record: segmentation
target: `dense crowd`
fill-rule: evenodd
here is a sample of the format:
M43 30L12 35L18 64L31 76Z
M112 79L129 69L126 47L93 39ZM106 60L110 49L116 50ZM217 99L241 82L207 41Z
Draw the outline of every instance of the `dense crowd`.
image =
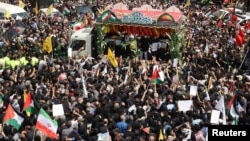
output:
M63 57L67 51L70 35L74 32L70 24L76 21L81 21L85 18L74 12L74 6L70 6L71 14L64 17L57 22L58 18L51 18L35 15L28 19L23 21L28 27L22 34L13 39L0 38L1 43L0 76L0 89L2 101L0 109L1 122L9 102L21 114L26 118L19 130L5 124L1 124L0 140L23 141L49 141L56 140L47 137L41 132L35 129L36 115L27 115L22 109L24 103L23 92L31 92L36 102L35 106L44 108L58 123L58 132L59 140L92 141L97 141L100 136L106 133L111 138L104 141L155 141L159 139L159 135L163 132L164 140L171 141L205 141L207 137L207 127L210 123L211 114L222 97L225 99L226 114L220 113L220 121L216 124L234 124L234 117L230 114L230 110L227 105L232 97L236 95L235 101L238 124L250 125L250 76L247 71L238 69L249 47L249 32L243 27L245 38L244 44L240 47L236 45L235 34L239 27L233 23L227 23L218 28L218 21L205 16L210 7L192 3L189 9L184 7L185 2L177 1L178 6L186 17L184 21L186 44L183 50L182 57L178 62L177 66L173 67L173 60L158 59L158 52L153 54L148 51L150 58L134 57L119 58L119 65L116 69L105 59L106 55L100 54L95 58L88 56L80 56L72 58ZM42 47L43 42L48 34L56 37L56 44L52 55L45 52ZM151 78L155 65L159 71L164 73L164 83L160 84L151 83ZM63 104L64 116L54 117L52 115L52 104ZM190 110L181 111L177 101L192 100L193 104ZM169 7L169 2L152 1L151 5L155 8ZM111 3L111 1L91 1L97 8L103 8ZM147 1L127 1L130 7L136 7L147 3ZM2 23L1 27L4 33L15 19L11 19L6 23ZM198 86L197 95L192 97L189 92L192 85ZM16 60L23 57L28 61L12 65L11 61L5 60ZM32 13L31 7L26 9Z

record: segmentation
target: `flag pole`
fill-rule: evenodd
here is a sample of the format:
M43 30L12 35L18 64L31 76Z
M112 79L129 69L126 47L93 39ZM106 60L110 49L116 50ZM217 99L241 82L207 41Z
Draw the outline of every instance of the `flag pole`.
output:
M51 55L51 61L53 67L54 65L54 50L53 45L52 36L50 34L51 42L51 48L52 46ZM46 60L45 59L45 61L46 61Z
M143 102L146 94L149 88L151 82L149 82L149 84L147 86L145 91L142 96L141 101Z
M36 129L34 129L32 140L33 141L35 141L36 131Z
M55 40L52 40L53 39L55 38L52 38L52 37L51 35L51 42L52 52L52 56L50 57L52 57L51 61L52 59L52 66L54 66L54 52L53 41Z
M52 54L51 59L53 67L54 65L54 55L53 46L52 49Z
M239 68L239 71L242 67L243 63L244 63L247 56L249 52L249 47L248 50L245 55L243 59Z

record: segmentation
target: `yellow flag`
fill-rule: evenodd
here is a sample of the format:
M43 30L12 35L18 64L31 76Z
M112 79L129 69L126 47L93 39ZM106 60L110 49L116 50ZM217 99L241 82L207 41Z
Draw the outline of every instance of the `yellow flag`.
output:
M188 42L187 47L190 47L191 41L191 39L189 39Z
M46 52L51 53L52 51L52 41L51 36L49 36L44 40L43 44L43 48Z
M209 79L207 89L210 90L212 86L212 76L210 76Z
M159 140L164 140L164 137L161 129L160 131L158 140L161 141Z
M187 20L191 19L190 18L190 14L189 11L186 17Z
M101 14L106 10L102 9L97 8L97 9L100 15Z
M10 10L9 9L6 13L6 17L5 15L6 18L11 18Z
M118 65L117 61L114 54L111 50L112 49L108 48L108 52L107 57L109 61L113 66L113 67L117 67Z
M191 4L190 0L187 0L184 6L184 8L189 7Z
M23 95L24 103L25 103L27 98L27 94L26 90L24 90ZM26 111L26 115L29 117L30 116L30 112Z
M19 0L19 7L24 8L26 5L22 0Z
M229 7L232 8L234 7L235 3L231 0L230 4L229 2Z
M219 19L222 19L224 15L224 11L222 11L221 16L220 14Z
M48 15L52 13L53 11L53 7L54 9L53 5L52 3L46 11L45 14Z
M39 12L38 0L36 0L35 11L36 16Z
M84 21L84 26L87 26L88 25L88 21L87 16L86 15L84 19L83 23Z

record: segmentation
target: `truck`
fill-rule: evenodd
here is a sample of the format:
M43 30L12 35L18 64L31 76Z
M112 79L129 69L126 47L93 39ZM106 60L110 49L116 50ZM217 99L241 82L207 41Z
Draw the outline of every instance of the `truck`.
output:
M78 56L79 57L83 56L90 55L93 57L97 57L97 37L96 30L92 27L85 27L81 29L76 31L71 35L68 50L68 56L70 57L74 57ZM108 45L113 42L116 47L119 47L121 44L121 38L120 38L113 36L106 36L105 39L105 41L107 44Z
M70 39L70 41L68 49L68 56L71 57L90 55L94 57L96 57L97 53L96 44L97 41L96 36L94 32L94 28L92 27L86 27L74 32L71 36Z

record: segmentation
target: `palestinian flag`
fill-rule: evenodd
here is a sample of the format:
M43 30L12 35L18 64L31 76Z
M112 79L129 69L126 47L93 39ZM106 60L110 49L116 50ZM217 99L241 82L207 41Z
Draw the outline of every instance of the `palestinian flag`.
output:
M233 106L236 96L237 95L233 94L229 101L227 105L228 110L229 109Z
M142 129L143 132L147 134L150 134L150 127L146 127Z
M84 23L82 22L77 22L71 25L72 26L74 31L76 31L82 29L84 27Z
M231 82L229 87L228 90L228 94L231 96L233 96L234 88L234 82Z
M18 112L15 112L14 108L10 105L12 104L9 104L5 113L5 115L3 119L3 123L8 124L6 125L10 125L12 126L18 130L23 122L24 120L25 119L16 113Z
M115 21L116 20L116 16L114 14L110 13L110 20Z
M161 80L158 69L156 68L155 68L152 76L151 77L151 82L155 84L160 84L165 83Z
M227 105L227 107L230 111L230 115L231 115L233 119L233 123L231 124L236 125L238 124L239 115L236 109L237 108L236 103L236 98L237 94L234 94L229 101Z
M68 15L70 12L70 11L65 5L63 8L63 13L64 15Z
M24 106L23 107L23 111L29 112L30 114L34 114L35 113L35 109L34 102L32 96L30 92L29 91L25 100Z
M58 124L55 120L51 119L49 115L41 108L39 112L39 113L36 124L36 128L45 134L47 137L55 139L59 139L58 138L57 132Z

